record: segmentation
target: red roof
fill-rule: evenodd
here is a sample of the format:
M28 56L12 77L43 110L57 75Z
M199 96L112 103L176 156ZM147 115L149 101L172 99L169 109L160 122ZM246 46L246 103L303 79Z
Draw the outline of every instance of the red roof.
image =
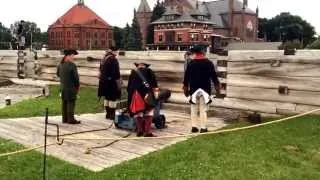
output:
M100 17L93 11L85 5L80 5L78 4L73 6L70 10L61 17L52 25L51 24L51 28L55 27L72 26L77 25L90 27L103 28L110 28L110 25Z

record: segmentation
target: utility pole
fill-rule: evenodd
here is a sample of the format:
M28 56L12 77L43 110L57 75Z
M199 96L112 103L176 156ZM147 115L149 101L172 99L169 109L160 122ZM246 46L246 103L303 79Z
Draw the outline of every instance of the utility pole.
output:
M33 49L33 44L32 46L33 40L33 35L32 30L32 26L30 23L30 35L31 33L30 37L31 35L30 40L30 44L31 42L30 47L30 51L34 50Z

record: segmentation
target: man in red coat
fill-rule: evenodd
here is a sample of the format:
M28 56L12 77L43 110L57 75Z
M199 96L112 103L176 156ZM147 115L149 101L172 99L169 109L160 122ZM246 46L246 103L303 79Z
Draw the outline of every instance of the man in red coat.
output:
M135 63L136 69L132 70L131 74L129 78L127 90L128 92L128 99L129 111L132 116L136 118L137 132L137 136L141 136L150 137L154 136L151 131L151 127L153 119L154 113L154 107L148 106L145 102L146 95L150 93L154 93L157 98L159 91L158 84L154 72L148 67L151 65L144 63ZM135 107L132 102L137 102L134 103L140 107ZM146 80L144 81L141 77L142 76Z

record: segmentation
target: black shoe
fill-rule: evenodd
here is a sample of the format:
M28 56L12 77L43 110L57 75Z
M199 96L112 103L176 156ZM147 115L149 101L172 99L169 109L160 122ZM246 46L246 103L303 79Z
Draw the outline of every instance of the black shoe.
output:
M145 136L143 137L158 137L152 133L147 133L143 135Z
M68 124L81 124L81 121L73 120L72 121L68 121Z
M192 127L192 128L191 132L194 133L198 133L199 131L199 129L195 127Z
M145 134L143 132L137 132L137 137L141 137Z
M202 129L201 128L200 133L207 133L208 131L207 127L206 129Z

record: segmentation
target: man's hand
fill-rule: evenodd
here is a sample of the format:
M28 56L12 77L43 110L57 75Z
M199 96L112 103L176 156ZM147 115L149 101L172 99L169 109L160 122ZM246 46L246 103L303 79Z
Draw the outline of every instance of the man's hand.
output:
M220 83L216 85L215 86L215 87L217 94L220 94L221 88L221 84Z
M189 97L189 88L187 86L183 86L183 88L182 88L184 92L184 95L187 97Z

